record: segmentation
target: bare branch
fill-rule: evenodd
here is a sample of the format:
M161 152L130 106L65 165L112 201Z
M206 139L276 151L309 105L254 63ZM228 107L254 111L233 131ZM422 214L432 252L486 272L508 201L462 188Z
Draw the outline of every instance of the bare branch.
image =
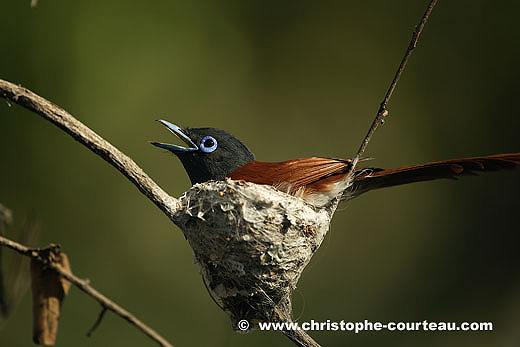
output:
M302 347L321 347L305 330L288 330L288 329L281 332L297 346ZM277 311L276 310L276 314L281 321L291 321L291 317L285 316L283 312Z
M412 35L411 41L399 66L388 90L383 100L380 105L378 112L368 132L363 140L361 145L352 161L351 171L354 171L372 136L378 126L384 122L384 118L388 115L388 111L386 109L387 105L392 94L412 52L415 48L419 37L433 9L437 2L437 0L431 0L424 14Z
M50 268L57 272L61 276L65 278L81 290L96 300L105 308L112 311L132 324L160 345L168 347L172 347L172 345L151 328L139 320L130 313L109 299L92 287L90 285L88 280L81 279L72 273L63 270L61 266L51 262L46 262L40 255L37 249L32 249L6 238L0 236L0 246L5 246L21 254L40 261Z
M308 335L306 331L302 330L283 330L282 333L293 342L296 346L305 347L320 347L320 345L309 335Z
M27 89L9 82L0 79L0 96L27 109L36 113L48 120L63 130L120 171L129 180L162 211L170 218L174 213L178 205L178 201L166 193L130 158L61 108Z
M99 315L92 327L90 328L86 334L89 338L90 337L100 324L107 310L107 307L103 306L102 305L102 310L101 310Z

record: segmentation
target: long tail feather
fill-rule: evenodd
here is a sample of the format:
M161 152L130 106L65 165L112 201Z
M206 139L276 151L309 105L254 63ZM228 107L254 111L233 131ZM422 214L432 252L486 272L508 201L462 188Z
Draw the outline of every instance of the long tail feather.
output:
M428 163L392 169L366 168L357 170L354 175L354 183L344 193L343 200L350 200L368 191L375 189L411 183L446 178L457 179L457 177L467 175L476 175L480 172L495 171L505 169L512 169L520 165L520 153L513 153L479 157L458 159Z

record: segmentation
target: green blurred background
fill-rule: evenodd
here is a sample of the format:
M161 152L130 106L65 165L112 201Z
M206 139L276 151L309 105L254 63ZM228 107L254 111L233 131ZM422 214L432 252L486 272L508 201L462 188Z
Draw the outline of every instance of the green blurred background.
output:
M373 118L427 1L354 1L332 2L274 1L40 1L35 9L27 1L4 1L0 7L0 78L25 86L62 107L135 160L154 179L173 196L180 196L190 185L179 161L148 144L149 140L175 141L173 136L153 120L163 118L183 126L210 126L226 129L246 142L260 160L277 161L313 155L352 157ZM520 318L519 171L412 185L370 193L338 209L327 237L303 275L294 297L296 318L302 321L357 321L492 321L496 330L489 332L361 332L314 332L310 334L324 346L518 346ZM293 346L283 335L273 332L233 333L227 316L212 302L204 287L190 249L180 230L113 168L50 123L17 106L0 102L0 202L14 211L15 222L9 236L18 240L25 219L34 214L40 227L36 247L58 242L69 255L76 275L90 278L92 285L162 333L174 346ZM392 167L443 159L519 151L520 30L517 24L520 3L516 1L439 1L390 104L390 116L373 138L365 155L376 158L370 165ZM64 304L58 338L58 346L153 346L148 338L110 312L91 338L84 337L100 311L99 305L74 287ZM31 299L28 291L0 331L0 346L31 346ZM6 250L7 262L15 258L13 252Z

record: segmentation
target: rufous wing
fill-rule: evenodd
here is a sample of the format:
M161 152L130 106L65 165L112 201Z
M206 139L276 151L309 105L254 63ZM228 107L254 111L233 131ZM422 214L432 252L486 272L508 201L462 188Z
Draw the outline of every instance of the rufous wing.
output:
M268 162L253 161L235 170L228 177L235 180L243 180L259 184L271 185L292 194L304 188L318 187L317 182L320 182L330 177L332 181L340 179L340 177L348 172L350 168L351 161L346 159L339 159L315 157L306 158L274 163Z

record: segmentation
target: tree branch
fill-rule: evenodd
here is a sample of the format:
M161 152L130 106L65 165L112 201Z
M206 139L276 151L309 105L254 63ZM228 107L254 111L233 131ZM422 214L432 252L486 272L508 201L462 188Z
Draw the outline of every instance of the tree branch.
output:
M291 330L287 329L282 331L283 334L293 342L296 346L303 347L321 347L305 330ZM291 321L291 317L284 316L284 313L277 310L275 313L281 321Z
M58 273L61 276L65 278L81 290L97 301L105 308L112 311L132 324L160 345L167 347L172 347L172 345L151 328L139 320L129 312L109 299L92 287L90 285L88 280L81 279L72 273L64 270L58 265L54 263L45 261L40 255L37 249L31 249L25 246L1 236L0 237L0 246L5 246L21 254L37 260L41 262Z
M118 170L128 179L146 196L170 218L171 218L178 206L178 201L162 190L134 161L64 110L47 100L27 89L9 82L0 79L0 96L29 110L38 114L51 122L66 132L79 142L101 157Z
M431 0L424 14L412 35L411 41L410 42L393 79L387 92L383 100L380 105L378 112L368 132L363 140L361 145L352 161L351 171L354 171L372 136L375 131L380 124L384 123L384 118L388 115L388 111L386 109L388 103L398 82L412 52L415 48L419 37L433 9L437 2L437 0Z

